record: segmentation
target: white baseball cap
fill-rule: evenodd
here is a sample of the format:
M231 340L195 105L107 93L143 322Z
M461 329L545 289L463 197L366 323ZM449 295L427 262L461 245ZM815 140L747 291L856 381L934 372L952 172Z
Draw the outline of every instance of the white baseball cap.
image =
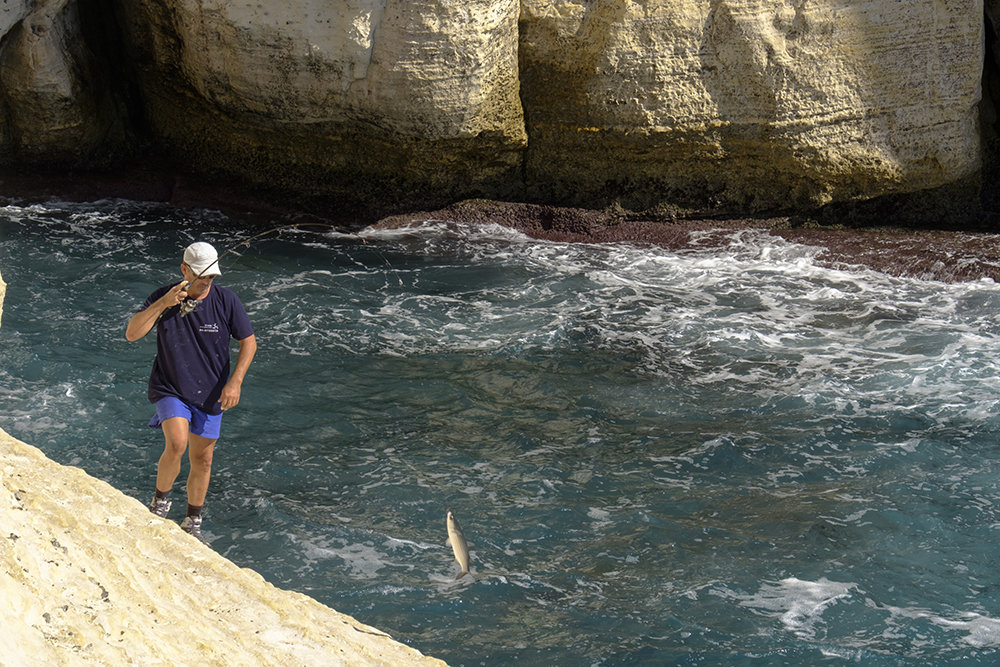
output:
M215 248L210 244L206 242L196 242L191 244L185 249L183 257L183 262L188 265L195 274L199 276L217 276L221 275L218 260L218 254Z

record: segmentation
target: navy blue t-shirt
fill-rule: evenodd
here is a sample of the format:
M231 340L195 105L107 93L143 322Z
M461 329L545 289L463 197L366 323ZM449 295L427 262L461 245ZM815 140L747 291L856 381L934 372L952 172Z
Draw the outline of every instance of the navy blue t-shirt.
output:
M241 340L253 334L253 329L243 304L231 290L218 285L212 285L208 294L191 313L181 318L179 307L172 307L166 310L157 324L157 352L148 384L148 399L154 403L165 396L174 396L209 414L221 414L220 394L230 375L230 338ZM140 311L146 309L174 286L168 285L157 289L146 299Z

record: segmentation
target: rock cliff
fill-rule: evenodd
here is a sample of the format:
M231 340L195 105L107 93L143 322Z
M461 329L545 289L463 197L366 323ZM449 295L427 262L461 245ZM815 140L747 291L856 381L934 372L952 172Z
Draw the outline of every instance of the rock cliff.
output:
M761 0L692 0L677 2L559 2L523 0L521 47L522 85L529 139L528 181L547 185L553 193L572 188L620 187L622 183L653 183L686 199L719 199L751 210L789 202L800 208L894 192L914 192L966 178L978 172L980 158L978 116L983 41L981 8L972 2L844 2L840 0L796 0L778 3Z
M406 196L407 192L430 193L496 188L519 180L521 154L526 140L517 86L517 0L464 0L460 2L359 0L331 3L302 0L253 2L130 0L121 4L122 23L137 69L147 117L156 137L179 159L203 170L233 173L254 183L316 194L341 193L372 200Z
M345 202L431 205L476 196L586 205L620 201L644 205L667 203L746 210L795 209L945 188L942 197L979 182L983 160L980 106L987 35L993 33L980 0L896 1L793 0L777 3L760 0L352 0L336 3L290 0L5 0L0 7L0 163L42 162L80 165L151 146L166 152L178 166L281 191L339 198Z
M396 642L385 634L322 605L307 596L274 588L253 571L239 568L179 529L176 524L156 517L141 504L79 469L60 465L46 458L41 452L0 430L0 587L0 664L7 666L160 664L191 665L444 665ZM0 306L6 286L0 279Z

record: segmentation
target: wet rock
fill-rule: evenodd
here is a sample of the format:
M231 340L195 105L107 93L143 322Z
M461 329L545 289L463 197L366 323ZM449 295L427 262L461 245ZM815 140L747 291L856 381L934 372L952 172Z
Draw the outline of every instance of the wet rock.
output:
M1000 243L995 233L913 229L894 226L852 228L844 226L827 226L787 217L761 218L727 218L711 219L679 216L676 211L667 210L654 217L648 212L627 212L620 209L590 210L484 200L469 200L438 210L389 216L375 223L377 227L392 228L419 224L427 220L445 220L481 224L496 223L521 231L534 238L554 241L603 243L616 242L655 245L676 250L695 247L695 231L699 248L723 247L733 242L734 234L742 230L753 229L782 237L789 241L824 248L815 261L836 268L864 267L892 275L955 282L989 279L1000 282Z

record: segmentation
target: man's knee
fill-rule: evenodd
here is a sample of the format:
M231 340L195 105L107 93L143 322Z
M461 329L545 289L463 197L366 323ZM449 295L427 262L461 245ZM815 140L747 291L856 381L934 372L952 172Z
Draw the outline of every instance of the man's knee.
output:
M187 447L189 435L189 423L186 419L179 417L164 420L161 425L165 440L165 453L171 456L178 457L182 455Z
M189 456L192 468L211 469L215 440L210 440L202 438L198 436L191 436L191 440L189 452Z

